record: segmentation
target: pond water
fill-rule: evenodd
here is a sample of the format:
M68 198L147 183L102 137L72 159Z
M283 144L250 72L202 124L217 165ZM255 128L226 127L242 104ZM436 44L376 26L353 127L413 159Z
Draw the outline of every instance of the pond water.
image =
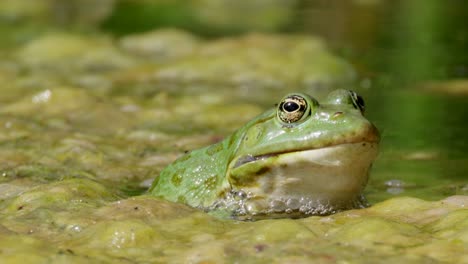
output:
M468 52L467 4L462 1L401 1L357 0L344 3L324 1L187 1L87 1L31 1L5 0L0 5L0 150L0 262L5 263L99 263L311 263L422 263L468 263L468 136ZM365 209L345 211L329 216L244 222L218 218L183 205L160 200L146 195L147 186L165 166L187 151L215 143L276 103L288 91L304 91L320 99L335 88L354 89L365 98L367 116L381 131L380 153L374 164L365 194L372 206Z

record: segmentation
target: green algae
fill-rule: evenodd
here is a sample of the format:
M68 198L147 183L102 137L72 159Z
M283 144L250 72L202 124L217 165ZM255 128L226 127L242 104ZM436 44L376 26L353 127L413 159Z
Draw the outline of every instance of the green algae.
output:
M18 261L15 255L29 254L28 259L35 260L60 261L56 258L64 258L69 261L81 261L85 259L108 261L117 259L123 263L134 261L141 262L188 262L193 260L219 262L237 260L262 261L266 262L319 259L324 263L332 263L361 257L358 262L379 262L382 257L393 262L403 261L408 263L427 262L461 262L465 261L467 214L466 206L468 200L466 196L450 197L441 201L430 202L411 198L394 198L367 209L347 211L325 217L312 217L297 220L287 219L264 220L255 222L242 222L214 217L194 209L147 196L122 198L109 191L105 185L86 179L71 179L33 187L19 195L6 198L0 211L0 217L2 237L0 243L8 243L14 240L16 245L2 252L2 260ZM399 210L395 204L416 204L410 212L407 207Z

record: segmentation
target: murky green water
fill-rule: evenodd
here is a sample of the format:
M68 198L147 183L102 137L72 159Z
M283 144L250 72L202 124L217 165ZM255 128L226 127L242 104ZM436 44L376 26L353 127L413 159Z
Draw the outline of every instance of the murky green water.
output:
M466 120L468 97L468 29L464 22L468 9L463 1L406 1L350 1L346 3L314 1L252 1L230 5L227 1L101 1L34 1L4 0L0 6L0 128L0 262L108 263L237 263L289 263L343 263L462 263L468 261L468 225L467 221L468 191L468 126ZM382 136L381 153L374 165L366 194L373 206L367 209L349 211L326 217L242 222L216 218L198 211L143 195L149 182L168 164L185 151L216 142L273 104L288 91L305 91L319 98L334 88L353 88L366 99L366 115L380 129Z

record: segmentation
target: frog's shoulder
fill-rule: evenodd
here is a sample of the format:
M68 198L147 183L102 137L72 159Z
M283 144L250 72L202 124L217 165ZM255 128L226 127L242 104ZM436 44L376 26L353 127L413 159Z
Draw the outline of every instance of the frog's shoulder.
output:
M206 147L188 152L166 167L155 180L150 190L153 195L161 197L171 201L185 203L194 207L206 207L212 204L217 198L220 192L224 190L226 168L231 156L231 148L236 144L232 141L234 136L232 135L224 139L224 140Z

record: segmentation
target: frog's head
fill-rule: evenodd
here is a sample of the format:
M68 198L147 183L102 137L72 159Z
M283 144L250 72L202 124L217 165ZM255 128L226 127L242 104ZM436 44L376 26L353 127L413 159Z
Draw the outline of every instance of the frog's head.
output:
M329 214L338 210L362 207L361 193L367 182L369 169L378 152L379 132L364 116L364 100L354 92L347 90L335 90L321 103L307 94L297 93L288 94L278 103L276 108L267 111L238 132L240 140L238 148L228 167L227 177L231 190L229 195L238 207L237 214L247 218L276 215L280 217L289 216L293 217L314 214Z

